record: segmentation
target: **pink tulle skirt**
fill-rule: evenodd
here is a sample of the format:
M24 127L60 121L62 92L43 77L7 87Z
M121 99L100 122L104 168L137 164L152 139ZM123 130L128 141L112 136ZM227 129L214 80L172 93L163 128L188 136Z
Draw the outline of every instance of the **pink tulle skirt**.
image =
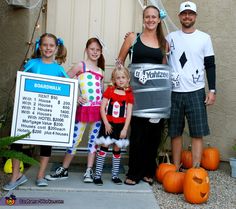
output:
M94 122L99 121L101 120L100 111L100 106L80 106L77 108L76 117L76 121L85 122Z

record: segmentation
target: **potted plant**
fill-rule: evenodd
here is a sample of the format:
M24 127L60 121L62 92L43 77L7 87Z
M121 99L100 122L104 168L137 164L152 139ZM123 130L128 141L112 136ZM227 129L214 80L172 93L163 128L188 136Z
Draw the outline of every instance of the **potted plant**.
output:
M228 159L230 160L231 171L231 176L235 178L236 178L236 157L232 157ZM236 143L233 147L233 151L234 149L236 152Z

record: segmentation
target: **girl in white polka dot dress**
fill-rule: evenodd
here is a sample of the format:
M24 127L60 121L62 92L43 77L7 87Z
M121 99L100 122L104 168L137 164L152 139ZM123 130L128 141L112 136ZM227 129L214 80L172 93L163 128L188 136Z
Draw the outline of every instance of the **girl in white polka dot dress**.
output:
M102 99L103 79L103 73L105 65L105 61L102 52L102 46L97 38L90 38L86 44L85 52L87 57L86 61L83 61L69 71L68 74L71 78L76 77L79 82L79 87L80 95L78 98L78 105L77 109L73 143L72 147L67 149L67 152L64 158L62 166L56 169L56 171L50 175L45 176L49 180L63 179L68 178L68 168L76 152L76 149L81 141L85 130L87 125L90 125L88 145L88 154L87 169L84 175L84 182L89 183L93 182L93 171L92 169L96 153L96 149L95 140L99 132L101 124L100 108Z

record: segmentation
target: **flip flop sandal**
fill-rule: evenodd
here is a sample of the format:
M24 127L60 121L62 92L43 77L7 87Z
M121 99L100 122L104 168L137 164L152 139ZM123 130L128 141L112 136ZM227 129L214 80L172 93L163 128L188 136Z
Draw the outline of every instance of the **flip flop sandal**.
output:
M133 186L137 184L137 182L128 178L124 181L124 184L128 185Z
M153 185L154 182L152 178L144 177L142 180L150 185Z

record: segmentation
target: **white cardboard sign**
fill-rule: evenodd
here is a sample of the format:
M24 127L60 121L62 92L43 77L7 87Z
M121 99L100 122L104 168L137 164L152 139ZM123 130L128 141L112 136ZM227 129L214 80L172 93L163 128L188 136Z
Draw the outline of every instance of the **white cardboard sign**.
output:
M64 78L31 73L23 72L18 72L17 77L15 99L11 135L12 136L17 136L31 132L30 136L16 142L16 143L58 146L68 147L72 146L76 109L77 105L78 81L75 79Z

